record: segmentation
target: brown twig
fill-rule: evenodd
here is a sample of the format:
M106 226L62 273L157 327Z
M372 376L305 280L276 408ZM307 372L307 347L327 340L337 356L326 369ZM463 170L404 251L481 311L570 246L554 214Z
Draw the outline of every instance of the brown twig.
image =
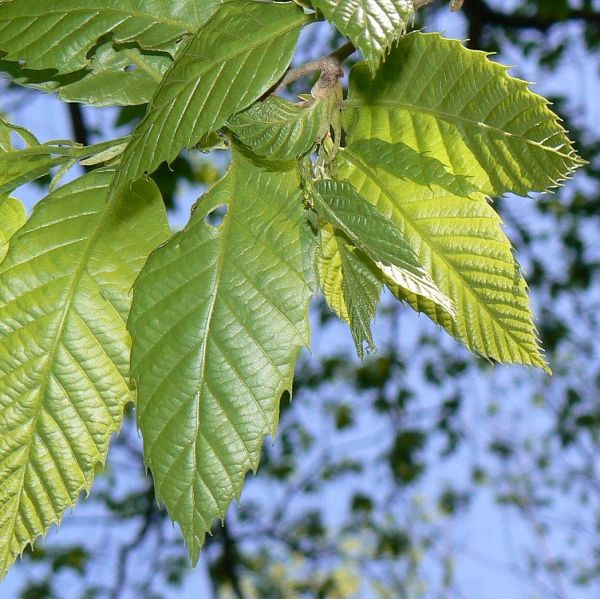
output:
M308 62L296 68L290 69L285 75L275 89L274 92L281 91L290 84L302 78L311 73L319 71L323 74L331 78L338 78L342 76L343 72L341 67L341 63L357 50L352 43L348 42L327 56Z

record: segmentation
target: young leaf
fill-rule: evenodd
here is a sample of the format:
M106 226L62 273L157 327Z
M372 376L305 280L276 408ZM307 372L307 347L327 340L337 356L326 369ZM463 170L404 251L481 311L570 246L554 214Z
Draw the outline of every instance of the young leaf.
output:
M361 196L348 181L321 180L316 182L312 188L311 198L318 213L337 230L346 235L355 246L364 251L379 269L388 281L437 304L451 315L455 312L452 303L440 290L421 264L415 253L396 224Z
M8 254L0 266L0 483L0 578L4 575L19 554L73 506L83 490L89 491L97 466L104 463L111 434L119 429L125 403L134 400L129 384L129 338L125 325L131 300L131 287L149 252L169 235L165 211L158 189L148 180L141 181L109 205L105 201L112 172L98 170L64 187L39 202L28 222L12 237Z
M317 257L319 284L327 303L337 316L349 325L359 358L363 358L365 345L371 349L375 349L371 331L371 323L375 316L382 289L382 274L368 257L351 245L343 234L337 233L331 225L325 223L321 228L321 242Z
M307 228L297 172L261 168L234 150L233 162L226 176L197 204L187 227L151 255L135 286L134 302L128 326L133 339L132 370L138 393L138 422L143 436L145 459L154 476L157 498L165 504L172 519L180 524L194 563L215 517L223 518L232 499L239 497L246 472L257 468L263 438L276 432L281 394L291 389L295 361L300 348L309 343L308 305L311 295L304 240L303 228ZM227 213L218 227L208 224L215 209L226 207Z
M348 179L358 191L383 213L391 217L441 290L451 299L456 310L455 319L451 318L430 301L392 285L391 289L399 298L407 301L416 309L424 312L474 352L500 362L527 364L546 368L532 320L526 286L512 253L510 243L502 231L500 219L482 194L471 198L456 196L438 185L420 185L403 177L401 171L395 176L386 170L373 167L349 147L342 153L339 176Z
M177 40L194 33L209 19L221 3L221 0L164 0L156 2L145 0L130 0L123 2L112 0L49 0L42 2L11 1L0 3L0 51L4 52L6 60L17 62L23 61L28 69L54 69L60 74L75 72L90 65L89 53L100 39L108 35L114 43L132 42L144 49L173 52Z
M152 172L164 161L173 161L181 149L192 147L200 138L222 126L230 116L250 105L278 80L289 65L301 27L308 19L296 4L262 3L249 0L237 0L224 4L215 15L181 51L154 96L144 119L136 129L124 154L112 189L117 190L129 181L137 180L145 172Z
M0 194L9 193L21 185L45 175L54 167L68 163L70 158L62 156L54 156L50 146L42 146L32 134L25 129L11 124L0 117ZM14 149L11 138L11 134L17 134L28 147L18 150Z
M415 13L414 5L412 0L312 0L315 7L321 10L326 18L337 27L340 32L351 40L356 47L360 49L367 60L370 70L374 73L378 68L382 59L396 40L405 33L409 21Z
M255 103L251 107L229 119L228 126L240 141L255 153L273 160L288 161L307 153L322 139L327 132L330 122L330 107L327 101L311 100L304 106L294 104L277 96L271 96L264 101Z
M490 61L485 53L468 50L455 40L444 39L439 35L416 32L403 37L373 79L364 63L354 67L351 72L349 98L344 109L344 125L352 144L374 137L391 144L405 144L422 155L440 161L454 175L465 178L483 193L496 196L510 191L524 196L533 191L542 191L557 184L582 163L577 156L558 119L549 109L547 100L531 92L525 82L508 76L506 67Z
M11 197L0 197L0 265L4 259L8 250L10 238L22 227L26 220L26 215L25 208L19 200Z

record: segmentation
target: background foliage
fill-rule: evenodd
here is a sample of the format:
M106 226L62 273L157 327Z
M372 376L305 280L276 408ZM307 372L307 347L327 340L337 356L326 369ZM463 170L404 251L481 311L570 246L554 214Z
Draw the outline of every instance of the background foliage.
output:
M599 383L598 186L597 149L600 137L591 97L596 94L600 36L600 7L594 2L501 2L466 0L461 19L471 47L499 51L503 62L518 64L517 75L540 82L541 92L552 95L581 154L591 162L585 174L555 195L542 196L537 202L498 202L532 289L541 336L555 374L552 379L523 370L493 369L467 355L421 318L417 325L389 300L374 330L380 356L357 365L347 336L336 342L341 329L317 306L312 320L320 326L313 342L314 356L304 355L297 371L294 403L285 405L276 446L265 446L261 469L245 490L242 507L230 510L226 526L210 537L197 571L189 572L183 546L164 513L157 510L152 487L143 475L139 441L130 414L109 458L107 472L95 482L95 495L62 525L61 534L27 556L6 583L16 597L62 597L67 584L83 597L177 596L200 583L218 597L493 597L484 581L499 580L517 590L514 596L593 597L600 591L600 476L596 462L600 439ZM125 130L141 113L133 107L100 116L70 108L74 129L82 142L107 136L113 118ZM189 182L211 184L223 163L211 156L203 160L177 159ZM154 177L174 208L184 202L171 174L165 168ZM338 44L323 27L304 43L318 54ZM2 108L9 112L30 97L23 89L4 89ZM447 11L447 5L431 7L422 17L435 30L438 11ZM101 130L92 131L85 119L98 121Z

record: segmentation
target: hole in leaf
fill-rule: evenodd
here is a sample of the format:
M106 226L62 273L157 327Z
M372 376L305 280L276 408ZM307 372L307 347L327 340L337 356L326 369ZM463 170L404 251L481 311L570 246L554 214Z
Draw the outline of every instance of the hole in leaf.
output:
M128 64L124 69L125 72L132 72L137 70L137 65L133 64Z
M205 222L209 225L213 227L219 227L223 221L227 213L227 205L220 205L215 208L208 213L204 218Z

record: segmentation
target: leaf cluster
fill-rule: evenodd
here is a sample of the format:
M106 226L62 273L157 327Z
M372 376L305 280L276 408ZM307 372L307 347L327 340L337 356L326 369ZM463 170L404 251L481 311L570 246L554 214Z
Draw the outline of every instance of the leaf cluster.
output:
M152 470L157 497L182 529L193 563L215 518L223 518L232 499L239 498L246 472L257 469L263 439L276 433L281 396L291 393L297 353L311 340L308 313L311 298L320 291L335 314L348 323L359 354L376 350L370 327L383 289L440 325L473 352L492 361L547 367L534 326L525 282L489 197L546 190L561 183L581 163L549 103L484 55L437 34L405 33L415 10L408 0L315 0L313 10L291 3L240 0L199 2L92 0L30 3L13 0L0 3L0 66L17 83L56 93L63 99L102 105L147 104L145 116L129 137L85 148L64 140L40 144L30 132L0 120L0 193L6 194L58 167L51 189L26 222L18 199L0 195L0 539L0 571L3 575L23 549L60 520L82 491L89 491L97 466L104 463L111 434L119 430L125 405L135 401L146 465ZM232 152L229 171L195 204L188 226L171 237L159 191L148 175L186 150L224 146ZM362 52L366 60L352 68L346 100L338 77L343 73L336 54L320 62L321 79L297 104L271 94L290 66L301 29L325 17ZM60 188L60 177L76 162L101 167ZM12 144L16 134L27 147Z

